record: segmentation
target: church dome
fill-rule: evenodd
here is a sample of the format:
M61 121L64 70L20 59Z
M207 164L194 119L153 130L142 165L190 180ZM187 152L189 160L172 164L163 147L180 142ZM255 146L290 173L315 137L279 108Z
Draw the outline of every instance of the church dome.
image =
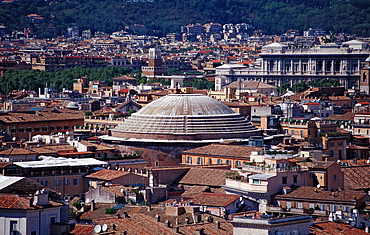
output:
M165 140L213 140L228 139L247 138L253 135L260 135L259 130L252 125L243 117L240 114L236 113L224 104L210 97L198 94L170 94L152 102L128 118L114 129L110 130L113 137L142 139Z
M77 103L75 102L71 102L67 104L66 108L69 109L79 109L79 107Z

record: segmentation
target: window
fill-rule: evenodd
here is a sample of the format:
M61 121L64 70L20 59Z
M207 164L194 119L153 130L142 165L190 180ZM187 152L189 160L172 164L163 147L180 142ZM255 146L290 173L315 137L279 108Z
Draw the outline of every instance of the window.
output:
M333 181L336 181L336 175L333 175Z
M349 207L348 206L344 206L344 210L345 212L349 212Z
M287 184L287 177L282 177L282 184Z
M19 127L19 131L18 129L19 133L24 133L24 128L23 127Z
M309 204L309 208L315 209L313 208L315 208L314 204Z
M291 208L291 202L286 202L286 206L288 209Z
M334 147L334 142L330 142L330 147Z
M295 134L295 130L291 130L291 135L294 135Z
M222 164L222 159L217 159L217 164Z
M188 156L187 157L186 163L188 164L192 164L192 157Z
M297 175L293 175L293 182L295 185L298 181L298 176Z
M48 187L48 180L41 180L41 185L46 186L44 187Z
M50 219L51 223L55 223L56 221L56 217L51 217Z
M336 205L332 205L332 212L336 212L337 208L337 206Z
M50 128L50 131L54 131L55 130L54 126L50 126L49 130Z
M30 133L31 131L32 133L32 128L31 127L27 127L26 130L26 132Z
M302 207L303 209L303 207L302 203L298 203L297 207L301 209Z
M241 165L240 161L235 161L235 166L238 167Z
M65 182L65 186L69 186L70 184L70 179L69 178L65 178L64 182L65 180L64 184Z
M35 132L39 132L40 130L40 128L39 127L35 127L34 130Z
M300 135L303 136L304 134L303 130L300 130Z
M326 205L321 204L323 205L321 205L321 210L326 210Z
M210 158L208 158L208 165L211 165L212 163L212 159Z
M61 184L61 180L60 179L56 179L55 182L55 186L60 186Z
M62 126L58 125L57 128L57 130L62 130Z
M10 233L11 235L15 235L18 234L18 222L16 221L10 221Z
M334 150L330 150L330 157L334 157Z
M343 142L338 142L338 146L343 146Z
M14 128L12 128L11 131L11 133L16 133L16 129Z
M78 185L79 183L79 182L78 178L74 178L73 181L73 185Z
M47 131L48 129L48 127L47 126L43 126L42 129L42 131Z
M226 163L227 165L231 165L231 161L230 160L226 160Z
M260 184L260 180L256 179L253 179L252 183L253 181L253 184Z
M197 163L198 165L202 165L202 158L200 157L197 158Z
M64 130L68 130L69 128L68 124L67 126L66 124L64 127Z

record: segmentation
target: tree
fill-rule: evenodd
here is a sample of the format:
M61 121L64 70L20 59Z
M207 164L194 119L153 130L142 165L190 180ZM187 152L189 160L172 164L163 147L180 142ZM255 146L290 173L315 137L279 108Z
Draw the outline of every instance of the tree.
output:
M92 116L94 114L90 111L85 111L84 115L85 113L85 116Z
M130 116L134 113L138 111L134 109L130 109L128 113L129 117Z

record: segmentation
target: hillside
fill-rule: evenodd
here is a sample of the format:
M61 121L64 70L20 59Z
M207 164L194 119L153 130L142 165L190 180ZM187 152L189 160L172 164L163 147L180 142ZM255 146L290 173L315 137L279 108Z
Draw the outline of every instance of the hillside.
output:
M130 2L133 0L62 0L58 1L42 0L21 0L13 3L2 3L0 9L0 23L4 23L6 27L11 30L27 28L31 28L41 37L49 37L58 35L69 26L78 26L80 30L90 29L94 32L99 31L110 33L134 24L143 24L147 28L142 32L161 36L171 32L179 32L182 25L197 23L217 22L222 23L238 23L242 22L251 23L256 29L260 29L269 34L281 34L289 29L297 29L301 32L309 28L320 28L337 33L342 32L361 35L370 35L370 0L349 0L345 1L333 0L329 1L315 0L192 0L155 0L151 2ZM44 22L36 24L30 22L27 16L29 14L39 14L44 18Z

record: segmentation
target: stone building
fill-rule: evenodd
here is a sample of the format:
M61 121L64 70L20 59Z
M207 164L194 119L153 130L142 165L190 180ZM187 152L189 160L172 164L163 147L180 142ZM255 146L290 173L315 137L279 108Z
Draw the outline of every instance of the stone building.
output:
M167 75L167 67L163 66L163 61L161 56L161 52L159 48L151 48L149 49L148 66L143 66L142 69L142 75L145 76L152 78L159 75Z
M260 131L252 125L243 117L232 110L222 103L209 97L198 94L171 94L152 102L128 118L121 124L111 131L111 135L102 137L106 141L137 142L157 143L174 144L208 144L214 142L220 142L220 139L246 139L252 136L260 135Z
M216 69L216 75L223 75L227 77L226 81L234 81L241 78L248 80L259 80L265 83L272 83L279 86L287 82L293 83L303 81L307 81L313 79L336 79L347 88L358 87L358 83L360 76L360 71L364 64L370 52L367 48L359 48L355 46L350 42L341 46L329 43L309 48L293 48L276 42L262 47L260 58L253 69L243 68L228 68L221 69L224 65Z

